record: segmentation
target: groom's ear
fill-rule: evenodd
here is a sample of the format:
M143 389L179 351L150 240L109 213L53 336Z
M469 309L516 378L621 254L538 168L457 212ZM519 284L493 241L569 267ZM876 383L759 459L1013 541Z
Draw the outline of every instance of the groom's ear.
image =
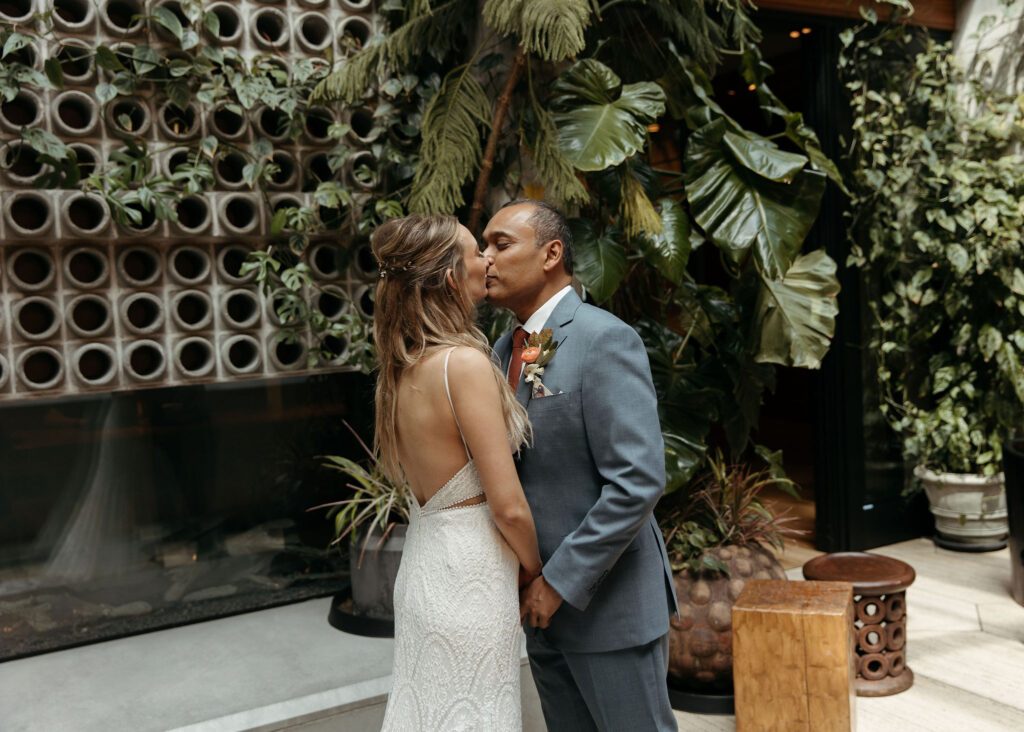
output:
M561 240L556 239L549 242L545 245L546 252L543 266L544 272L549 272L557 268L562 268L562 263L564 246Z

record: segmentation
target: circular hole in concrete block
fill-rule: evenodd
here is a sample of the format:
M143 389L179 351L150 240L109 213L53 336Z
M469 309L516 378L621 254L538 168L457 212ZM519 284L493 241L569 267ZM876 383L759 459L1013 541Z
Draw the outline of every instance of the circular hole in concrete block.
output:
M238 41L241 35L242 29L242 20L235 8L225 3L218 3L208 9L215 14L218 20L219 24L217 35L218 39L222 42L226 42L233 43Z
M179 166L187 165L190 161L191 155L187 149L183 148L172 153L167 160L167 168L169 173L174 173Z
M81 82L89 79L93 73L92 58L92 52L87 48L74 44L66 43L60 47L55 56L65 77L65 81L72 81Z
M97 287L106 281L108 274L108 265L106 256L97 250L89 248L78 248L70 251L65 258L65 275L68 283L74 287L82 289Z
M160 377L165 369L166 363L162 347L156 341L137 341L129 345L126 350L126 367L129 375L138 380L152 380Z
M323 339L322 348L328 361L333 362L341 360L347 354L348 348L348 340L338 337L332 335L328 335Z
M339 251L335 245L327 244L318 244L311 250L309 258L311 267L317 276L324 279L329 279L334 278L340 275L339 262Z
M369 319L372 319L374 311L374 304L371 290L368 288L363 290L358 299L358 307L362 314Z
M273 140L280 140L288 136L290 124L290 119L288 115L281 110L266 107L258 114L257 123L261 133L265 136Z
M54 261L49 253L42 250L32 249L22 249L11 255L8 261L8 272L14 285L19 289L32 291L42 289L48 286L55 277L55 268Z
M339 45L343 54L365 47L372 34L371 24L364 18L357 16L350 16L341 22L339 29Z
M367 242L363 242L356 246L355 253L355 264L361 275L368 277L377 276L378 270L377 263L371 248Z
M18 331L24 338L31 340L41 340L52 336L59 328L59 323L53 302L44 298L33 297L14 303L15 326Z
M297 165L293 156L289 152L279 150L274 152L272 158L272 162L278 168L271 177L270 183L273 187L278 189L291 187L294 183L297 177Z
M69 203L67 209L68 221L81 233L94 233L104 228L109 223L108 211L98 198L83 194L74 196Z
M183 139L193 136L198 132L199 126L198 115L194 106L190 104L183 110L169 102L161 106L160 114L163 130L172 138Z
M152 209L146 209L140 203L134 202L125 205L125 208L137 212L138 216L138 222L129 217L127 227L129 230L140 233L146 233L155 229L157 225L157 221L155 213Z
M136 32L142 29L144 10L141 3L136 0L112 0L104 5L101 12L104 24L121 33Z
M303 183L302 190L307 192L311 192L315 190L321 182L334 179L334 172L330 169L328 154L321 152L309 156L306 161L305 174L305 179Z
M277 9L268 7L257 10L255 14L255 21L252 27L252 31L258 44L264 47L277 48L285 46L288 41L288 21L284 13Z
M60 20L65 28L71 28L80 27L92 19L92 4L87 0L53 0L54 21Z
M174 318L180 327L186 330L199 330L209 326L212 321L212 312L210 298L206 293L198 291L178 293L174 300Z
M241 283L251 281L255 276L254 271L243 275L241 271L251 249L243 245L227 245L219 251L217 262L218 272L225 281L233 283Z
M35 124L41 117L41 109L38 101L34 95L25 91L19 91L12 100L3 102L0 106L0 116L10 128L17 129Z
M163 319L163 305L159 298L150 293L135 293L126 298L122 307L125 324L129 330L138 333L146 333L154 331L162 325Z
M20 143L12 143L3 150L3 167L13 178L29 182L43 172L44 167L38 152L26 144Z
M55 349L47 347L38 347L27 350L20 355L18 367L19 376L25 385L33 389L43 389L55 387L63 377L63 360L60 355Z
M95 150L89 146L81 143L73 143L67 147L74 151L75 157L75 162L77 166L80 179L85 179L95 171L97 166L98 156Z
M185 246L177 249L170 255L170 273L175 279L183 284L195 284L201 282L210 274L210 260L206 252L195 247Z
M211 222L211 212L206 199L199 196L189 196L180 200L177 205L176 210L178 216L177 225L185 231L193 233L200 232L206 228Z
M370 142L377 136L374 132L375 126L375 120L373 114L373 110L366 108L360 108L353 111L350 116L350 127L353 134L359 142Z
M0 356L0 390L5 388L9 379L9 370L6 359L1 353Z
M218 180L224 187L237 188L244 184L244 169L247 163L245 157L239 153L235 152L231 152L219 157L216 163L215 168Z
M89 132L96 124L96 119L99 113L95 100L81 92L72 90L64 92L56 97L57 120L62 131L72 135L83 135Z
M343 313L347 299L340 290L330 289L326 289L321 292L317 298L317 309L326 317L330 320L334 320Z
M68 309L69 324L78 336L85 337L91 337L101 334L110 327L111 317L108 303L103 298L93 295L85 295L73 300Z
M222 356L229 371L236 374L251 373L259 368L261 359L259 345L255 338L247 335L239 335L226 340L222 348Z
M160 274L160 262L154 250L144 247L133 247L123 251L119 258L119 271L126 283L133 286L147 286L156 282Z
M274 346L275 361L284 368L293 368L299 365L304 354L305 350L300 343L288 343L284 341L279 341Z
M305 13L300 17L298 25L299 38L308 50L317 51L330 46L333 40L330 25L326 17L320 13Z
M246 118L231 109L226 105L220 105L213 112L211 116L211 123L215 133L220 137L227 139L233 139L241 135L245 131L247 124Z
M371 153L367 151L363 151L355 154L349 160L352 181L356 186L365 190L369 190L375 188L379 182L377 162Z
M225 207L225 219L233 228L239 231L245 231L250 230L255 227L258 222L257 218L258 214L255 204L247 197L238 196L233 198L228 201Z
M32 0L3 0L0 4L0 18L8 22L21 22L29 20L32 15L34 10Z
M46 229L52 222L52 211L49 201L40 194L21 194L8 203L9 208L10 220L25 233L39 233Z
M175 349L175 360L179 369L184 375L195 377L203 376L211 372L215 365L215 358L211 344L207 340L200 338L188 338L178 343Z
M228 294L226 298L223 313L230 325L237 328L244 328L253 326L259 320L260 310L259 303L256 297L252 292L245 290L237 290Z
M144 134L149 126L150 120L148 108L143 102L137 99L126 98L115 102L110 106L110 117L113 127L117 130L133 134Z
M77 350L75 354L75 373L78 378L88 384L99 385L107 383L113 379L116 374L116 356L111 348L98 344L91 344Z
M347 218L347 210L334 207L319 206L317 210L318 216L325 229L332 230L336 230L342 228L346 222Z
M305 130L308 136L313 140L317 142L326 142L330 141L329 130L334 121L333 118L328 110L321 108L314 108L307 111L304 121Z

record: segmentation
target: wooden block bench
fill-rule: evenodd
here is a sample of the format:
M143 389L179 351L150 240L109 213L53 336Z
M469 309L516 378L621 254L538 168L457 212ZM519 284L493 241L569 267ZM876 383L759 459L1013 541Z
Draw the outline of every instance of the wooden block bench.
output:
M749 579L733 607L733 668L737 732L757 731L802 732L850 731L855 728L854 653L852 586L846 582L811 582Z

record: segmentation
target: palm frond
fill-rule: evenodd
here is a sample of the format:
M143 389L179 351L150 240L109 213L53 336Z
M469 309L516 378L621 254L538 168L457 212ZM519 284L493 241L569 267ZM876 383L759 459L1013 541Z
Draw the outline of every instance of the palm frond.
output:
M422 141L419 164L413 181L408 208L411 213L451 213L465 202L461 188L468 178L477 171L481 158L481 127L490 127L491 105L484 89L472 74L470 64L452 70L445 78L437 94L432 98L424 116L421 128Z
M522 13L524 0L488 0L483 4L482 15L485 23L502 36L520 35L522 27Z
M550 61L559 61L578 54L585 46L584 31L590 21L592 7L589 0L525 0L522 11L521 30L522 44L526 50Z
M585 204L589 199L589 195L577 175L575 169L558 147L558 132L552 116L542 107L536 105L534 109L537 120L537 133L534 139L532 157L542 182L554 204L563 208L572 204Z
M337 100L350 104L359 101L374 82L377 74L382 71L385 63L391 64L393 71L403 71L410 61L423 53L426 48L446 48L450 46L450 37L458 26L456 21L466 0L450 0L432 8L428 2L415 3L411 10L409 20L386 36L373 38L368 45L346 60L338 70L332 72L317 84L310 97L311 104Z
M573 56L583 50L585 44L584 31L590 21L592 6L590 0L487 0L482 11L485 22L502 36L516 36L526 51L537 55L546 60L557 61Z
M640 181L635 177L626 164L621 167L621 191L620 214L622 218L622 227L629 239L645 233L660 233L663 229L661 218L646 194Z

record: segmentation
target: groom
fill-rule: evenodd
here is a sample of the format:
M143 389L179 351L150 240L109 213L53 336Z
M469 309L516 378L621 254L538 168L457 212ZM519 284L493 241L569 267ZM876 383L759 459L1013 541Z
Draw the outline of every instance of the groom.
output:
M529 658L549 730L676 730L666 686L669 617L676 609L672 577L662 537L651 511L664 489L664 452L648 358L642 341L631 327L606 311L583 303L571 287L573 267L572 238L564 218L555 208L540 202L519 199L503 206L489 222L483 234L488 259L487 298L492 304L511 309L520 325L494 346L518 399L527 409L533 428L533 447L523 451L517 469L537 527L543 570L521 592ZM559 346L541 376L543 390L523 379L523 342L528 333L550 328Z

